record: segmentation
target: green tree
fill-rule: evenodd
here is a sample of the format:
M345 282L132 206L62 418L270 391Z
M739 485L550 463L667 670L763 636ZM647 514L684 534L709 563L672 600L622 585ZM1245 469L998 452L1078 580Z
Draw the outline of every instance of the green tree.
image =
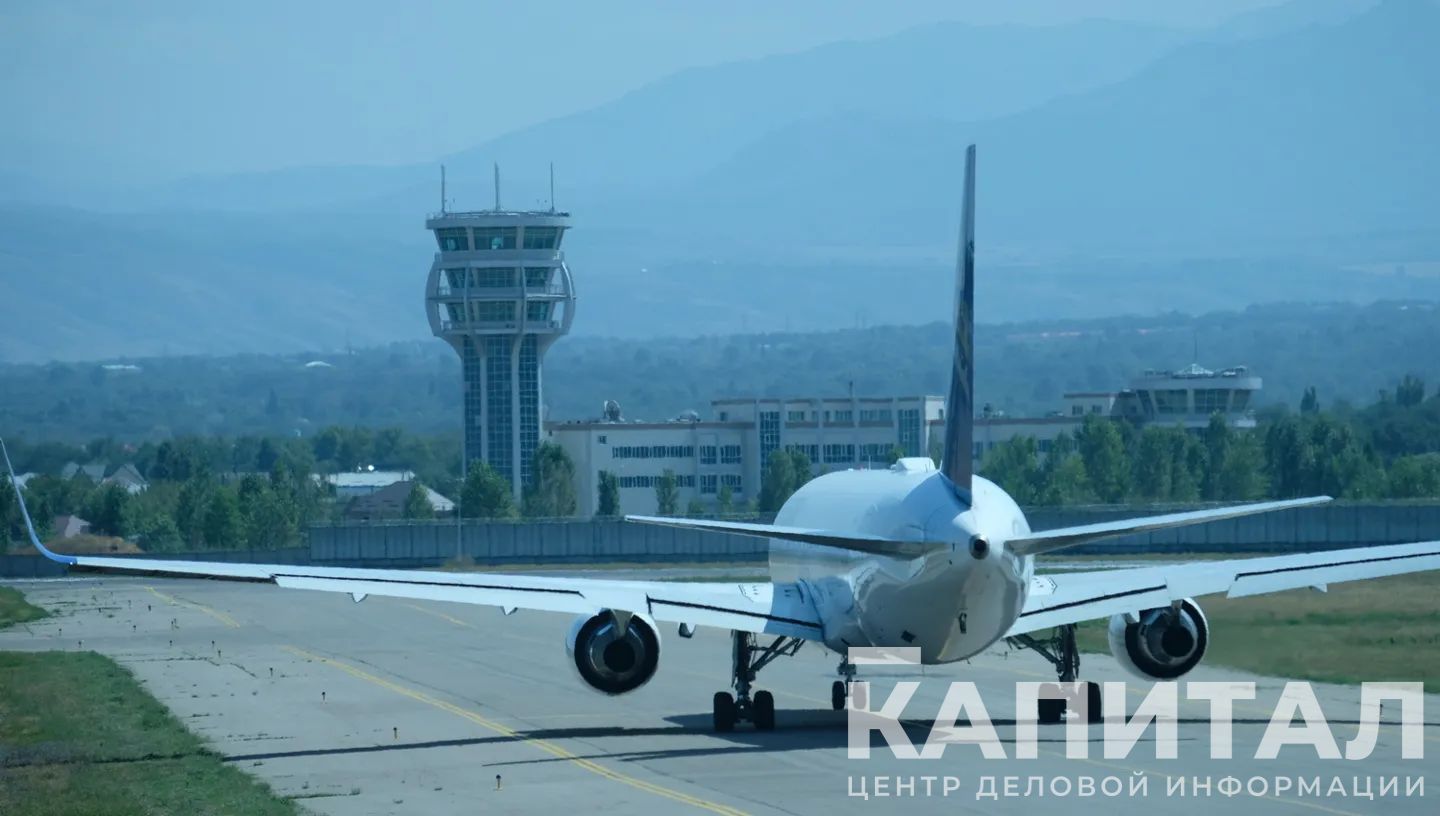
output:
M1040 466L1040 491L1035 503L1047 506L1056 506L1083 503L1092 499L1084 466L1077 452L1074 439L1070 434L1062 432L1051 442L1050 449Z
M1425 454L1400 457L1393 462L1388 472L1388 495L1393 498L1433 498L1440 497L1440 453Z
M760 513L776 513L794 492L796 488L795 461L785 450L774 450L770 455L763 476L758 506Z
M608 518L619 517L621 510L618 478L615 473L608 471L600 471L599 475L598 498L598 516Z
M1300 406L1300 414L1314 414L1319 413L1320 407L1317 392L1314 386L1310 386L1305 389Z
M677 514L679 497L677 480L674 471L666 468L660 477L655 483L655 489L657 504L657 511L658 515L672 516Z
M1100 502L1113 504L1123 502L1129 494L1130 464L1117 421L1091 414L1086 416L1076 436L1077 447L1092 490Z
M1032 505L1037 503L1040 495L1041 475L1036 443L1033 437L1017 436L1001 442L987 452L980 470L981 474L1004 489L1019 505Z
M8 551L8 546L10 542L20 535L19 530L23 522L16 499L15 490L8 475L0 475L0 553Z
M698 497L692 497L688 502L685 515L689 517L696 517L703 516L706 511L705 507Z
M1170 499L1174 466L1172 447L1167 429L1156 426L1151 426L1143 429L1139 436L1133 464L1133 493L1137 498L1147 501L1166 501Z
M1263 498L1266 494L1265 457L1260 440L1255 433L1242 433L1235 435L1225 449L1223 461L1219 466L1218 483L1216 499L1230 501L1250 501Z
M1425 386L1423 380L1407 373L1395 390L1395 403L1402 407L1411 407L1420 405L1425 400Z
M423 485L418 480L412 482L402 509L402 516L406 519L429 519L434 518L434 509L430 502L428 495Z
M794 476L794 490L798 490L811 480L812 461L804 451L797 447L791 448L788 452L792 462L792 469Z
M245 543L245 519L241 512L238 499L234 491L224 487L217 487L211 494L203 519L203 535L205 546L211 549L237 548Z
M461 510L464 518L481 518L510 519L518 516L509 482L487 463L476 459L468 469L461 493Z
M560 445L550 442L542 442L536 449L532 469L531 484L524 490L524 515L533 518L561 518L575 516L577 503L574 489L575 467L568 454Z
M237 491L240 509L242 513L248 546L255 549L275 549L292 545L299 539L298 510L293 498L284 483L277 484L270 479L250 474L242 480Z
M728 515L734 513L734 494L732 489L729 484L721 484L718 491L717 498L717 512L721 515Z
M1232 442L1233 435L1230 427L1224 416L1218 412L1211 415L1207 426L1203 433L1206 466L1201 477L1200 494L1207 501L1218 501L1224 497L1221 478Z
M179 491L173 516L174 522L184 545L192 549L199 549L204 544L206 513L213 485L208 479L201 477L194 477L184 482Z
M92 492L87 501L83 516L91 523L91 530L96 534L112 536L124 536L128 532L125 525L128 506L132 497L124 488L114 484L100 486Z

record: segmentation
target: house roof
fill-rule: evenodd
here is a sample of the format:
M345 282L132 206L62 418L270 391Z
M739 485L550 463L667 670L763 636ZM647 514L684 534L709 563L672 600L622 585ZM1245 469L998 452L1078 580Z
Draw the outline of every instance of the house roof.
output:
M352 517L397 518L402 515L405 503L415 483L412 479L393 483L372 493L354 499L346 509L346 514ZM429 502L433 511L438 514L453 512L455 508L455 502L422 484L420 486Z

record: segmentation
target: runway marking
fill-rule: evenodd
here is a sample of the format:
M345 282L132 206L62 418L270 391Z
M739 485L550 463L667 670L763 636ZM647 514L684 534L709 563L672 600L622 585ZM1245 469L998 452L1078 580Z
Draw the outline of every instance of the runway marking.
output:
M466 628L476 628L474 625L444 613L429 609L413 604L406 603L404 606L419 612L436 617L458 626Z
M171 604L190 607L210 616L231 628L240 628L241 624L237 622L234 618L227 614L198 603L182 599L161 592L148 585L144 588L159 598Z
M729 806L696 797L624 774L577 755L551 741L523 736L514 730L472 711L375 675L341 661L312 653L294 646L284 646L285 650L306 659L316 660L380 687L455 715L503 736L514 738L607 779L625 784L639 790L724 816L749 816L745 812Z

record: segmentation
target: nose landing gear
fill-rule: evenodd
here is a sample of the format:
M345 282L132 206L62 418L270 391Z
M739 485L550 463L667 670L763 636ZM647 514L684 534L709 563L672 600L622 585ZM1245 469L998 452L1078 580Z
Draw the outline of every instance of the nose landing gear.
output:
M843 710L850 694L851 684L856 673L855 665L849 661L848 656L843 656L836 672L844 679L833 681L831 689L831 701L833 710Z

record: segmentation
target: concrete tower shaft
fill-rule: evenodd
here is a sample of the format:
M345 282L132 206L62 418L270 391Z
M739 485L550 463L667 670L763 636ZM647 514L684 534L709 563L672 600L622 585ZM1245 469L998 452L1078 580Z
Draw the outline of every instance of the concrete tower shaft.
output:
M491 211L439 213L427 219L426 225L435 235L439 250L434 257L426 288L426 308L433 333L451 344L460 356L463 370L464 453L467 462L482 460L509 479L516 499L530 481L534 454L542 432L542 358L553 341L568 332L574 316L575 288L560 245L570 222L568 213L545 211Z

